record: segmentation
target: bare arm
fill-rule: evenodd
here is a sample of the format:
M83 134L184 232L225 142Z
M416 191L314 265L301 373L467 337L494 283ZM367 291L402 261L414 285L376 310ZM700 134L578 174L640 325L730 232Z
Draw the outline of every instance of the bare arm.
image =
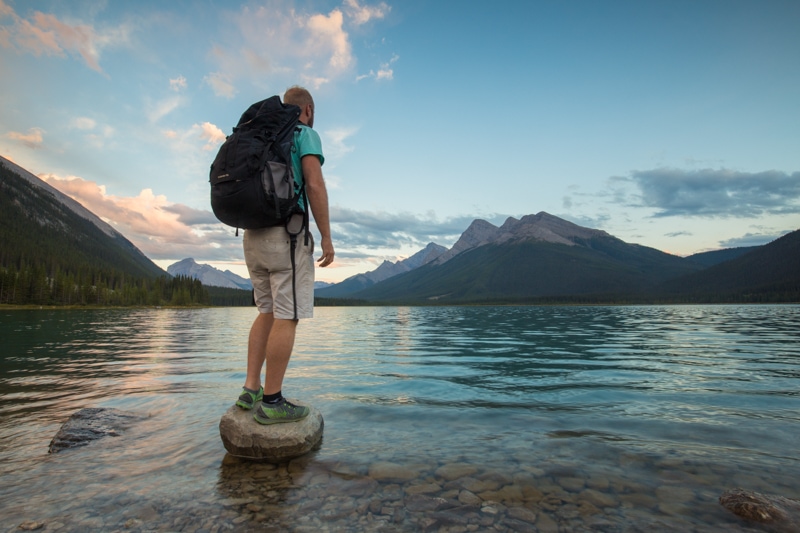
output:
M316 155L307 155L302 158L301 163L306 190L311 210L322 239L321 246L322 254L318 261L320 267L326 267L334 261L334 249L331 236L330 227L328 196L326 187L323 177L320 161Z

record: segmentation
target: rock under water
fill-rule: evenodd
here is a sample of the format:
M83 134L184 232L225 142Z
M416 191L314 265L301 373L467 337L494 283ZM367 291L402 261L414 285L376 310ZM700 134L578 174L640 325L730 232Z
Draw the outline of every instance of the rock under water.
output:
M120 435L129 425L143 418L136 414L111 408L84 408L74 413L62 426L49 445L49 453L56 453L65 449L70 449L86 445L91 442L107 436L115 437Z
M779 530L792 531L800 531L800 501L775 495L769 495L737 488L724 492L719 499L720 504L730 511L744 519L777 526Z

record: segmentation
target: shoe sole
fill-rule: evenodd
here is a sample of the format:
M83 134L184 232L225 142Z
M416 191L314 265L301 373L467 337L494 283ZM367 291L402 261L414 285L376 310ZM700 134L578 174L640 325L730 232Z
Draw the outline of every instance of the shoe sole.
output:
M260 418L258 411L253 417L259 424L266 425L271 425L285 423L290 423L297 422L303 420L309 416L310 412L301 417L297 418L282 418L278 419L264 418Z

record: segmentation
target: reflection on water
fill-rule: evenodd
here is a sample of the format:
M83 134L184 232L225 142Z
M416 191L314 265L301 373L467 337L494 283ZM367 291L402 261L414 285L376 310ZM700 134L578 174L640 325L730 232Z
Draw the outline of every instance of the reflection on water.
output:
M247 464L226 456L216 429L220 416L233 401L244 378L244 352L253 309L0 311L0 328L5 345L0 360L0 522L10 527L32 520L63 531L128 529L190 531L245 530L415 531L422 530L619 530L752 531L716 503L721 491L737 487L798 498L800 414L800 306L679 306L671 307L541 307L317 308L315 320L302 323L284 391L314 404L325 417L325 434L319 450L286 465ZM82 407L122 408L148 417L119 436L51 456L46 453L49 441L69 415Z

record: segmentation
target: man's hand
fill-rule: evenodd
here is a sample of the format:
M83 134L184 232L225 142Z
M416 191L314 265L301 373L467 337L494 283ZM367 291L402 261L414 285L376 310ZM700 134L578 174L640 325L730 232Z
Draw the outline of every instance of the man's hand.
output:
M322 238L321 246L322 250L322 255L317 261L320 267L325 267L329 265L333 262L335 253L331 237Z

